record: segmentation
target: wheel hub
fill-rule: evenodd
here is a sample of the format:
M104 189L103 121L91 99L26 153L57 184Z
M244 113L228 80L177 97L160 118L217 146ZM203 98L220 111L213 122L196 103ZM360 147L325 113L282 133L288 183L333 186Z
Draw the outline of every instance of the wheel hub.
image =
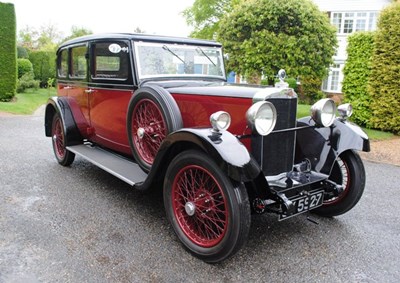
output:
M193 216L195 212L196 208L196 205L195 204L191 202L187 202L185 205L185 209L186 213L190 216Z
M141 139L144 137L145 133L145 129L140 127L139 129L138 127L137 134L138 138Z

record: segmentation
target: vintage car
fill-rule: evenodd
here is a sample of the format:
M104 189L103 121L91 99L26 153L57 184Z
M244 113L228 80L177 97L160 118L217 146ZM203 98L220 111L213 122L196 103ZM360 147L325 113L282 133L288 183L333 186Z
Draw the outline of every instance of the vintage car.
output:
M269 87L227 83L221 44L211 41L138 34L106 34L81 37L62 44L57 51L58 96L49 99L45 114L45 135L51 137L55 156L59 164L69 167L77 154L140 190L162 189L166 214L178 238L189 251L206 262L219 262L234 254L242 247L248 236L252 214L275 213L280 221L310 211L322 216L330 217L342 214L353 208L362 196L366 180L364 167L357 151L369 151L369 139L361 129L347 120L353 110L349 104L339 106L337 118L335 103L330 99L322 99L311 107L311 116L297 119L297 94L283 82L284 72L280 72L281 81L275 86Z

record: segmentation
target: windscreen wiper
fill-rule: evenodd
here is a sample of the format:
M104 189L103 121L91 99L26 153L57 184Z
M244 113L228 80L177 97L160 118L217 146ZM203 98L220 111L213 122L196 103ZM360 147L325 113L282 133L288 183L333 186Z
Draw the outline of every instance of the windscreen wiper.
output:
M185 65L186 65L185 61L178 55L170 49L167 45L163 45L162 48L167 51L169 52L177 58Z
M196 50L197 52L203 54L215 67L216 65L208 55L199 47L197 47Z

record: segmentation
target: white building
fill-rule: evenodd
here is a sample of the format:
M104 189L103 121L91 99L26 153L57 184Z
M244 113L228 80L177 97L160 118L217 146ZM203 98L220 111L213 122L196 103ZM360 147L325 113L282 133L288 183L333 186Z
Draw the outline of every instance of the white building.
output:
M327 12L331 22L337 28L338 48L336 53L334 56L334 63L330 69L328 78L323 82L322 90L329 93L341 93L341 84L343 80L343 69L347 56L346 50L347 46L347 37L351 34L357 31L372 31L376 29L377 20L379 12L386 6L391 3L391 0L313 0L314 3L317 4L320 10Z

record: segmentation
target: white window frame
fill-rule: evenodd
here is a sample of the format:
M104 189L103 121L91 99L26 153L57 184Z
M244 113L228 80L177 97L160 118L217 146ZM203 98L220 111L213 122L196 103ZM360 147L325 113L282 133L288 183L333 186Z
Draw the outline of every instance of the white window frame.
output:
M343 76L342 70L344 66L344 63L339 63L339 62L332 65L329 70L329 74L327 78L323 81L322 88L323 91L331 93L341 93L342 84Z
M353 33L357 31L370 31L376 29L376 20L377 22L378 11L340 11L338 12L332 12L330 16L331 23L337 28L337 33L340 34L345 35Z

